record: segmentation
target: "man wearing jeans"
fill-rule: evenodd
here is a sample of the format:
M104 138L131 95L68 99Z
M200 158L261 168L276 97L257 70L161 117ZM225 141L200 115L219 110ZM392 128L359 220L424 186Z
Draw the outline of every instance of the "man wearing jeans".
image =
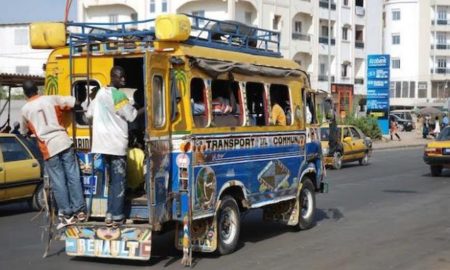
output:
M87 117L93 119L92 126L92 147L91 152L102 154L108 167L108 174L110 178L107 211L105 222L107 226L118 226L125 221L124 209L127 163L126 165L127 158L126 157L128 145L128 122L132 122L137 117L138 111L130 104L126 95L119 88L125 86L125 73L123 68L119 66L114 66L110 71L111 82L110 86L102 88L98 91L95 98L91 103L86 114ZM139 114L146 108L141 108Z
M21 133L26 134L30 131L36 136L40 150L45 161L45 167L50 179L53 192L59 211L60 222L57 226L57 229L70 225L77 221L84 221L86 217L85 213L86 209L80 175L79 166L72 145L73 144L66 131L60 122L63 110L69 110L75 106L75 97L53 96L44 96L38 95L38 89L32 81L25 81L22 88L27 99L27 103L22 107L22 115L23 121Z

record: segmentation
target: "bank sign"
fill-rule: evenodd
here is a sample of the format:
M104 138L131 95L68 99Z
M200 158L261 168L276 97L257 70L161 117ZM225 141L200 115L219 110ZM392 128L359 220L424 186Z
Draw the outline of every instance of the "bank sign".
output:
M389 97L390 75L390 55L368 55L367 64L367 113L378 118L378 124L383 134L389 134Z

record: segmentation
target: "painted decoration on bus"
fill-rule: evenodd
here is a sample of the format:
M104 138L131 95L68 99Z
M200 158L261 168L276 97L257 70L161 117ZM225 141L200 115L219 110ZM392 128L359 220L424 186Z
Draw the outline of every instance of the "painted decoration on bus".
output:
M207 210L215 207L216 189L216 177L214 171L209 167L202 167L198 173L195 183L196 183L195 196L195 208L198 209Z
M259 191L262 192L271 191L275 191L281 189L285 189L289 188L289 184L288 180L290 175L289 169L285 167L283 163L278 160L270 161L264 169L258 174L258 178L260 185Z
M65 235L66 235L65 245L66 253L72 256L88 256L103 257L148 260L151 254L151 229L131 228L125 227L121 228L78 226L71 226L66 229Z
M191 225L191 246L193 251L204 252L214 252L217 247L217 233L216 222L214 218L206 218L193 221ZM176 241L176 247L181 250L183 247L183 240L185 240L185 232L183 229L183 224L178 224L177 222L176 235L175 243Z

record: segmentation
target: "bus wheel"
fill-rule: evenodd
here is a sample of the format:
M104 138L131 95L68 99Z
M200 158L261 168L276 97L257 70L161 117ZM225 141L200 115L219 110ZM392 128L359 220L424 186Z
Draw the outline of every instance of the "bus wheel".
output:
M218 211L217 221L218 231L218 248L219 254L223 255L228 254L234 251L237 245L240 231L240 215L239 208L236 202L233 197L227 195L222 198L221 206Z
M309 177L305 177L303 181L303 185L298 198L299 202L300 209L299 216L299 221L296 229L303 230L309 229L314 226L316 210L315 189L313 184Z

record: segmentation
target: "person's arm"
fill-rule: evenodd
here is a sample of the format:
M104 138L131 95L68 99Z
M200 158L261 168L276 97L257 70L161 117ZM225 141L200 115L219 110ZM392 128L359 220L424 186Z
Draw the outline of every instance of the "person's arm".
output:
M24 116L22 115L21 125L20 128L19 133L24 136L27 136L30 131L29 132L28 126L28 122Z

